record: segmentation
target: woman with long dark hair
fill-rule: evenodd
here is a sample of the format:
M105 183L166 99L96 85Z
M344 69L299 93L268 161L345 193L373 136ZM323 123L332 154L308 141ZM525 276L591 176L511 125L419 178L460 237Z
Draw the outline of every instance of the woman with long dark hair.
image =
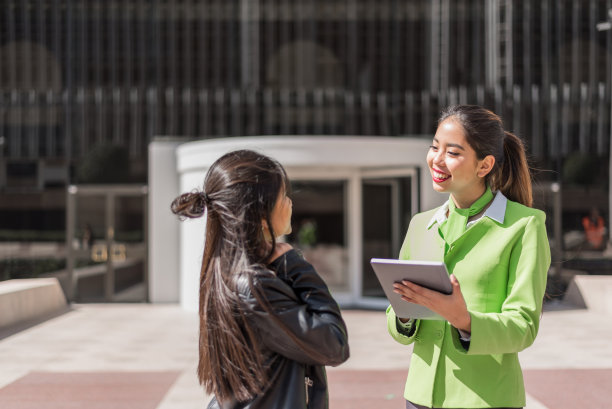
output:
M400 255L401 259L444 261L451 276L453 291L449 296L406 281L395 284L395 290L405 301L426 306L442 316L444 320L418 320L397 316L391 306L387 311L388 330L394 339L403 344L414 344L404 396L407 408L517 408L525 406L525 389L517 353L532 344L537 334L550 259L544 212L532 208L531 179L522 142L518 137L504 130L501 119L494 113L479 106L461 105L451 107L442 113L427 158L434 190L450 194L449 200L441 207L416 215L411 221Z
M277 242L280 236L290 233L292 204L288 195L290 186L285 170L278 162L264 155L248 150L239 150L224 155L211 166L205 178L203 190L184 194L174 200L170 209L183 218L197 218L206 214L206 234L200 279L199 315L200 323L198 376L207 393L215 395L208 408L328 408L328 401L325 365L339 365L349 357L346 327L337 304L320 276L289 244Z

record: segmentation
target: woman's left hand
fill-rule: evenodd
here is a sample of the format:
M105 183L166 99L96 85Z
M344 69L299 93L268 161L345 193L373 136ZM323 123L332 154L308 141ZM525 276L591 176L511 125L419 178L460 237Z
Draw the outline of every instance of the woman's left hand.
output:
M444 318L454 327L471 334L471 318L461 291L459 283L455 276L451 274L450 278L453 290L452 294L447 295L437 291L428 289L406 280L394 284L394 292L402 296L403 300L416 304L422 305L437 313Z

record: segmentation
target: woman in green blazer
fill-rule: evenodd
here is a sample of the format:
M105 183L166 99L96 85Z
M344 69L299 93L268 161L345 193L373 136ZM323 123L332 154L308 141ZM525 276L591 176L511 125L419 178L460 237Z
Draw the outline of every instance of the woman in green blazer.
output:
M538 331L550 259L550 252L545 225L545 213L532 208L531 180L523 146L519 138L503 129L501 119L490 111L478 106L461 105L449 108L441 115L437 130L427 156L434 189L439 192L450 193L449 201L439 208L418 214L412 219L400 254L400 259L444 261L451 275L453 294L445 295L406 281L395 284L395 290L405 301L423 305L440 314L445 320L418 320L397 316L391 306L387 311L388 331L395 340L406 345L415 343L404 394L408 408L519 408L525 406L525 389L517 353L532 344Z

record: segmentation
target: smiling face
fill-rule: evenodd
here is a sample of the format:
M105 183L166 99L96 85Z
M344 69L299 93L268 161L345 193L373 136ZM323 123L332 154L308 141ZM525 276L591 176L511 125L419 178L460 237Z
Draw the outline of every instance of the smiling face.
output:
M495 161L493 156L489 155L479 161L476 153L467 141L463 127L451 117L442 122L439 126L427 155L427 161L432 177L433 187L437 192L449 192L456 205L461 208L468 207L484 193L485 187L485 177L491 170Z

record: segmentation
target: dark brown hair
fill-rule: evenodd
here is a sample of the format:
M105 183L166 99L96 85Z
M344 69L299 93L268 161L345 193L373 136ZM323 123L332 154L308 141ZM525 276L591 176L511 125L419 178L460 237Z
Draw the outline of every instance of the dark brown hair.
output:
M206 234L200 279L199 315L200 323L198 376L207 393L214 393L220 401L232 398L242 401L249 400L263 391L267 381L265 366L259 350L257 341L245 316L236 286L236 279L239 274L247 274L251 287L253 273L259 271L273 252L275 244L275 234L272 229L271 214L279 195L289 188L286 172L278 162L264 155L248 150L238 150L222 156L210 167L205 178L203 190L183 194L172 201L171 211L183 218L197 218L207 212L206 225ZM262 220L267 221L272 239L272 247L267 243L262 230Z
M533 202L531 177L523 143L520 138L504 129L501 118L491 111L477 105L456 105L447 108L442 113L438 121L438 125L447 120L455 121L463 127L468 143L475 151L479 160L483 159L489 155L493 155L495 159L495 166L484 181L494 190L499 190L509 199L520 203L531 208Z

